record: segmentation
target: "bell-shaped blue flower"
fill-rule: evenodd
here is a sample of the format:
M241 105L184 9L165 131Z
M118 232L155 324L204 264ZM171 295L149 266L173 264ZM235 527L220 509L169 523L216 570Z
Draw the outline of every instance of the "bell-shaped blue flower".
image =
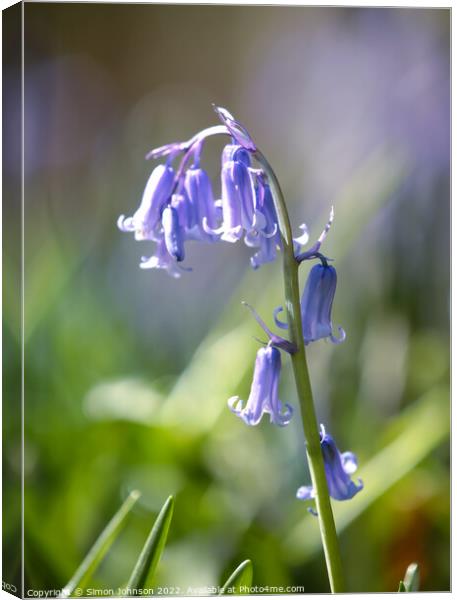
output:
M293 412L292 407L286 403L284 408L279 398L278 389L281 367L281 355L278 349L269 344L264 348L258 350L255 364L254 375L248 400L244 408L239 396L234 396L227 401L231 410L247 424L253 426L257 425L265 413L270 414L270 422L282 427L289 423Z
M145 187L140 205L136 212L130 217L120 216L117 223L119 228L123 231L134 231L136 240L152 240L156 239L156 227L160 225L161 211L164 205L170 198L173 190L175 174L173 168L167 164L159 164L152 172Z
M357 458L353 453L349 452L340 453L332 437L326 433L324 426L321 424L320 435L320 443L324 461L325 472L330 496L339 501L348 500L354 497L357 493L363 489L363 482L359 479L357 484L351 480L351 476L357 469ZM315 498L315 489L311 486L302 486L297 491L296 497L301 500L309 500Z
M244 231L249 231L256 226L255 197L255 191L253 181L249 170L250 160L249 153L241 147L236 145L227 145L222 152L221 189L222 225L216 229L210 226L209 220L204 220L204 228L207 233L220 236L222 240L234 243L242 237Z
M269 185L263 182L261 177L259 177L256 189L256 209L257 223L263 222L263 227L257 227L246 234L245 239L246 245L252 247L259 248L258 252L250 258L251 266L255 269L268 262L275 261L277 249L281 247L281 242L276 213L271 192ZM262 219L258 218L261 214Z
M189 202L192 215L191 223L194 228L192 232L188 231L190 239L197 239L201 241L213 241L214 237L205 232L203 228L203 221L211 228L216 227L217 221L217 210L214 199L211 182L206 172L200 168L191 168L186 171L184 182L184 186Z
M331 311L336 288L337 276L335 268L327 264L319 264L312 267L307 280L301 300L301 310L303 333L305 344L324 338L328 338L334 343L341 343L345 338L345 331L339 326L340 337L336 338L333 334L332 329Z

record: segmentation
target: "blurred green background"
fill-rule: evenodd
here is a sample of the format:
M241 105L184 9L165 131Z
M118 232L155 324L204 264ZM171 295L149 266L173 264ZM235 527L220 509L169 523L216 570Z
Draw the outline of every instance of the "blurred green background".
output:
M308 355L319 420L325 423L342 451L350 449L358 455L365 489L351 501L334 505L350 591L395 591L408 563L420 562L423 590L449 590L449 185L449 10L54 4L26 3L25 8L25 399L25 554L27 586L38 589L63 587L97 536L129 491L138 487L144 493L128 525L94 579L94 587L106 588L124 584L160 506L170 493L177 497L169 541L157 574L157 584L187 587L219 584L243 558L253 559L255 585L302 586L308 592L328 591L317 522L295 498L296 488L309 482L299 418L282 430L266 422L249 429L226 408L228 396L248 396L259 329L239 301L252 303L271 325L271 310L283 302L280 261L253 272L248 265L252 250L241 244L189 245L190 273L174 281L163 272L139 270L139 257L152 249L116 229L116 218L135 211L152 165L143 160L149 148L187 137L216 121L210 102L224 105L245 124L274 167L285 193L295 227L305 220L314 238L320 233L333 203L336 217L324 250L338 268L339 282L334 308L334 324L344 326L348 339L342 347L320 342L309 347ZM14 263L5 255L4 345L6 381L18 374L18 306L7 282L14 279ZM18 569L12 521L19 508L18 494L6 487L5 535L11 537L10 567ZM219 194L218 171L222 142L211 140L203 158ZM280 396L298 410L290 366L285 358ZM14 479L20 471L20 443L8 446L4 477ZM17 404L20 390L11 388L4 401ZM17 217L19 206L6 206L7 219ZM5 245L16 230L5 228Z

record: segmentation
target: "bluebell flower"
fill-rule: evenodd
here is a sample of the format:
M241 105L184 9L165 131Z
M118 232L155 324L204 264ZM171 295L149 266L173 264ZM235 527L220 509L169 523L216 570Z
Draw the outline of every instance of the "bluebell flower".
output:
M208 234L203 228L203 222L207 223L210 228L216 227L218 212L215 202L210 179L204 169L192 167L186 171L184 181L184 188L188 199L191 216L190 223L188 230L189 238L201 241L215 241L215 236Z
M222 222L218 228L211 227L208 218L204 222L204 227L207 233L218 236L223 240L234 243L240 239L245 231L249 231L256 226L255 209L255 189L249 168L250 162L249 154L241 147L237 145L227 145L222 152L221 185L221 194Z
M278 349L269 344L264 348L258 350L255 364L254 375L248 400L244 408L239 396L234 396L227 401L230 409L248 425L255 426L260 422L264 414L270 414L270 422L282 427L289 423L293 412L292 407L287 404L283 407L278 394L278 389L281 366L281 357Z
M356 457L353 453L349 452L340 453L332 437L326 433L324 426L321 424L320 433L320 443L324 461L325 472L330 496L336 500L342 501L351 499L360 491L363 489L363 482L359 479L357 484L351 480L351 475L356 471L358 466ZM316 498L315 489L311 486L302 486L297 491L296 497L301 500L309 500Z
M259 215L263 216L263 227L258 227L248 232L245 237L245 244L251 247L259 248L258 252L251 257L250 261L253 268L257 269L263 264L275 261L277 250L281 248L281 241L276 212L270 187L264 180L260 174L257 178L256 197L256 207L257 221L260 222Z
M346 337L346 333L342 327L338 327L340 337L338 338L333 335L333 329L331 315L332 306L336 288L337 276L335 268L329 265L324 257L321 257L325 264L320 264L313 266L309 274L301 299L301 308L302 328L305 345L317 340L325 338L329 338L333 343L338 344L343 342ZM273 315L276 326L283 329L288 329L287 323L282 322L278 317L279 313L283 311L282 305L274 309Z
M154 168L149 178L145 187L140 205L136 212L130 217L120 216L117 223L119 228L123 231L131 231L135 233L135 240L155 240L157 236L157 227L160 223L162 209L170 197L173 191L175 175L173 168L167 164L161 164Z
M339 343L343 342L346 336L342 327L338 327L341 337L337 338L333 335L332 328L331 311L336 288L337 276L335 268L329 265L325 264L314 265L310 271L301 300L301 312L303 332L305 344L324 338L328 338L334 343Z

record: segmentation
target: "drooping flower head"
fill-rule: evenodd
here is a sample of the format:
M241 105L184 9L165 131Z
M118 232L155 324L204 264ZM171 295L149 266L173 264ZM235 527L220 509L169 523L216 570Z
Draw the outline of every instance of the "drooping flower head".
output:
M308 277L301 300L301 310L303 333L305 344L324 338L328 338L334 343L341 343L345 338L345 331L339 326L340 337L336 338L333 334L332 328L331 311L336 288L337 276L335 268L329 265L325 262L325 264L314 265L311 270Z
M278 389L281 367L281 355L278 349L269 344L264 348L260 348L257 353L251 390L245 407L238 396L231 397L228 401L229 408L248 425L254 426L259 424L264 414L269 414L271 423L282 427L289 423L293 412L292 407L288 404L283 405L279 398Z
M332 437L326 433L324 426L320 426L320 443L324 461L325 472L330 496L336 500L341 501L348 500L354 497L357 493L363 489L363 482L359 479L357 484L351 480L351 475L355 473L358 465L356 456L350 452L341 453L337 447ZM311 486L302 486L297 491L296 497L301 500L309 500L315 498L315 489Z
M222 124L210 127L199 132L187 141L175 142L156 148L147 153L146 159L161 159L166 162L154 168L146 184L139 208L129 217L119 216L118 227L124 232L133 232L137 241L151 241L156 243L155 254L142 260L141 268L164 268L171 276L178 277L183 270L192 270L176 264L185 261L185 245L190 241L213 243L220 241L233 243L243 239L246 245L257 250L250 260L253 269L275 260L277 251L281 249L281 239L273 197L266 174L262 167L256 145L245 127L240 123L223 107L214 107ZM207 138L215 135L227 135L232 139L223 149L220 175L221 189L219 200L214 194L210 178L200 164L200 158ZM318 249L331 222L316 243L308 252L300 254L301 247L308 239L306 228L303 224L304 234L294 239L297 261L318 257Z

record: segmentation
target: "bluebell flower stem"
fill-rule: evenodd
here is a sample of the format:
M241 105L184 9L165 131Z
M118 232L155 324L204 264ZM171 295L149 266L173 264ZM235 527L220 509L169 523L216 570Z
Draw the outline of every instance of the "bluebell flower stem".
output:
M299 349L291 357L300 407L312 484L316 492L316 505L331 591L336 593L345 591L342 563L326 477L320 443L318 424L315 411L302 331L298 269L299 265L294 254L294 247L291 226L285 201L277 178L268 161L258 149L254 155L263 168L269 179L277 214L283 249L283 270L285 293L285 303L291 341Z

